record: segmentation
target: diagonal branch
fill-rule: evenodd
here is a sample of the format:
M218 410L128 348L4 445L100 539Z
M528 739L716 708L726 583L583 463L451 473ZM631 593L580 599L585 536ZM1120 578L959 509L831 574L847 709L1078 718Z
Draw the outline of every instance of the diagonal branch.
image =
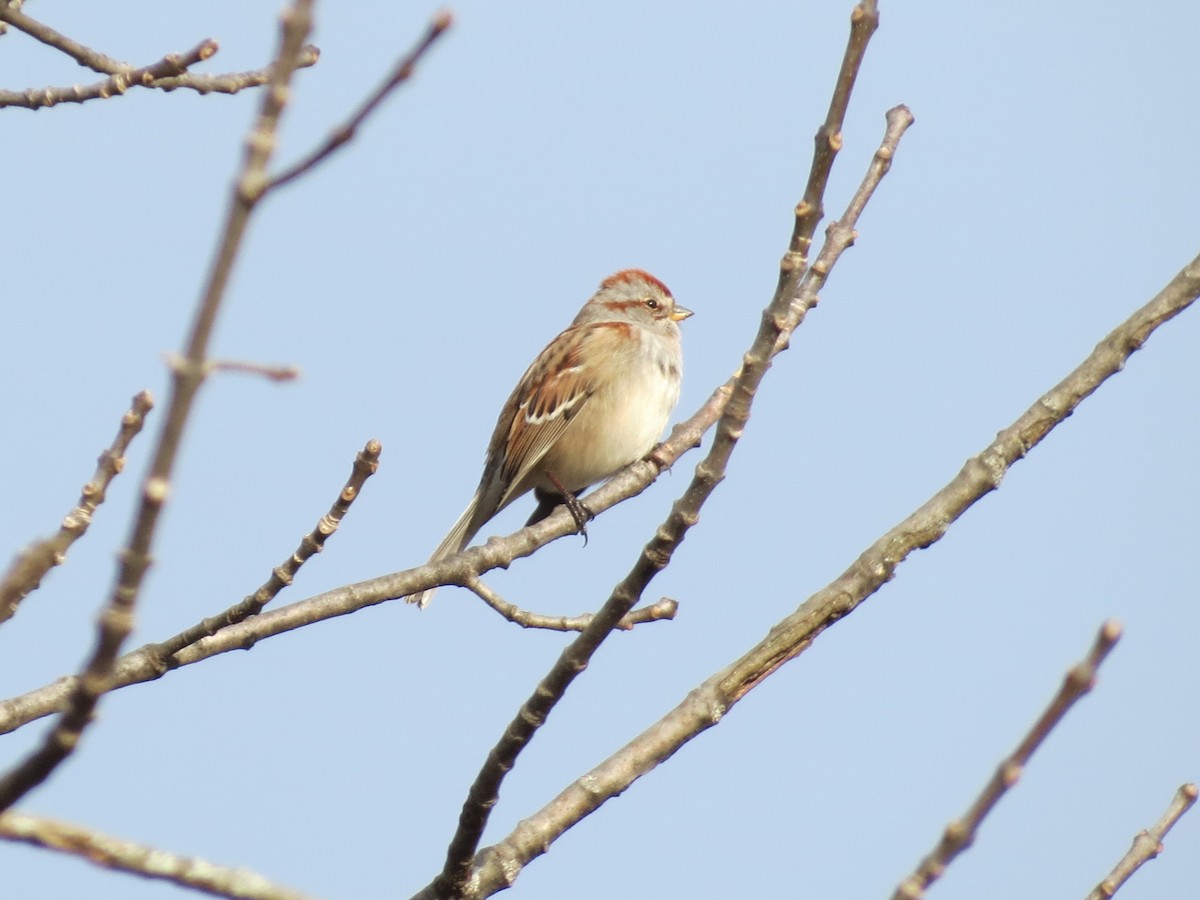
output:
M36 40L61 52L75 60L79 65L101 74L112 75L118 74L129 69L128 65L79 43L24 13L17 7L0 2L0 20L23 32Z
M368 478L376 472L382 447L379 441L371 439L357 455L349 479L328 511L319 521L314 529L302 539L300 545L284 563L272 570L270 578L252 594L215 616L208 618L161 643L147 645L141 649L151 658L151 664L163 671L174 667L174 657L184 648L190 646L222 629L255 616L286 587L290 585L302 565L323 549L326 541L337 529Z
M1130 849L1109 874L1088 896L1087 900L1108 900L1145 863L1157 857L1163 850L1162 840L1175 824L1195 803L1200 792L1194 783L1186 783L1179 788L1167 810L1156 824L1150 830L1143 830L1136 835Z
M880 23L876 0L865 0L852 11L850 34L825 121L815 135L814 157L803 198L796 208L794 228L788 253L802 259L807 258L817 225L824 215L823 199L835 158L842 145L842 129L850 98L868 43Z
M223 867L199 858L182 856L107 835L76 825L9 811L0 815L0 839L24 843L67 854L99 866L162 881L211 895L239 900L305 900L305 895L271 883L261 876L248 870Z
M1040 399L978 455L969 459L957 476L915 512L872 544L840 577L807 599L796 611L772 627L765 638L738 659L700 684L675 708L602 763L570 785L540 811L525 819L501 842L476 854L472 886L480 896L505 888L528 862L545 852L556 838L722 719L736 703L787 662L804 652L823 631L850 613L893 577L899 565L914 551L933 545L968 508L997 487L1008 468L1027 454L1108 378L1122 369L1130 356L1144 345L1150 334L1200 297L1200 255L1185 267L1159 294L1103 339L1084 362Z
M78 504L64 519L57 534L36 543L19 554L0 583L0 623L14 616L19 603L38 586L50 569L64 562L66 553L73 543L86 533L96 510L105 500L108 487L115 476L123 470L125 463L124 455L130 443L140 432L153 403L149 391L142 391L132 399L130 409L123 415L118 433L110 447L100 455L97 469L91 480L84 485Z
M389 76L352 114L347 121L333 131L323 143L304 158L275 177L268 186L268 190L280 187L299 177L323 161L352 139L363 122L383 101L389 94L411 77L419 61L452 25L453 18L450 12L443 10L432 19L425 32L413 48L398 61Z
M271 69L269 68L214 75L188 72L178 76L158 78L149 86L169 92L182 87L200 94L216 93L235 94L244 89L266 85L271 81ZM305 45L301 50L295 64L296 69L312 67L320 60L320 50L312 45Z
M161 513L171 490L171 476L195 397L206 375L207 348L247 223L260 196L267 166L275 144L276 128L288 94L287 88L311 25L311 0L298 0L284 12L279 51L273 64L271 89L263 93L259 116L247 142L242 170L236 181L219 249L186 343L184 363L173 368L171 396L148 475L142 487L142 497L109 602L102 613L95 646L81 676L74 681L66 708L41 745L0 779L0 812L42 782L73 751L91 720L99 698L109 689L119 648L132 629L136 601L151 560L151 551Z
M123 94L130 87L152 87L157 79L183 76L189 67L207 59L217 52L218 44L209 38L184 54L172 53L152 64L139 68L123 66L104 80L86 86L54 87L16 91L0 90L0 108L14 106L35 110L65 102L80 103L95 99L105 99Z
M235 93L245 88L266 84L270 78L269 69L219 75L198 75L188 71L190 67L213 56L220 48L215 40L206 38L185 54L172 53L149 65L138 68L114 59L74 40L20 11L19 5L0 2L0 23L10 24L37 40L66 54L82 66L110 77L87 86L31 88L24 91L0 90L0 107L17 107L35 110L63 103L78 103L121 95L130 87L150 87L169 91L183 87L202 93L216 92ZM296 60L295 68L314 66L320 54L314 46L304 46Z
M1098 669L1121 636L1121 627L1111 619L1103 624L1087 658L1069 670L1059 691L1013 753L1000 764L990 780L964 817L953 822L946 828L937 846L920 864L916 870L898 886L891 900L920 900L929 886L940 877L951 862L974 842L979 826L1008 790L1016 784L1033 754L1074 704L1094 687Z

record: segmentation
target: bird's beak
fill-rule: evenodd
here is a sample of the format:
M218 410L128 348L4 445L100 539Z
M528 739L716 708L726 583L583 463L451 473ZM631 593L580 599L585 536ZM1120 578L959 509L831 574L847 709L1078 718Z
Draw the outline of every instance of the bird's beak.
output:
M681 306L675 306L670 316L671 319L676 322L680 322L693 315L693 311Z

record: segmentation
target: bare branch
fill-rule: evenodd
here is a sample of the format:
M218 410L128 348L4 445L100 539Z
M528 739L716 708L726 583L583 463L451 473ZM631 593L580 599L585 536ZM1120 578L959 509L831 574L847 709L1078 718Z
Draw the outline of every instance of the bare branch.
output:
M0 108L11 106L35 110L67 102L78 103L121 95L130 87L143 86L169 91L179 88L188 88L203 94L211 92L235 93L245 88L266 84L271 76L268 69L219 75L198 75L187 71L190 67L213 56L220 47L214 39L206 39L185 54L171 53L152 64L138 68L119 61L73 40L21 12L18 4L0 3L0 22L8 23L44 43L75 59L79 64L110 77L87 86L31 88L24 91L0 90ZM314 47L305 45L295 63L296 69L316 64L320 52Z
M101 74L114 75L127 71L131 68L127 65L79 43L25 14L12 5L0 4L0 19L44 44L58 50L74 59L78 64Z
M794 228L784 268L801 268L807 257L817 225L824 215L823 198L835 158L842 145L842 129L850 98L867 46L879 23L879 17L876 0L865 0L852 11L850 32L840 71L836 81L826 119L815 135L814 157L807 185L802 200L796 207Z
M470 577L465 586L505 619L523 627L560 631L582 631L594 620L594 614L588 613L572 617L562 616L550 616L526 611L505 600L477 577ZM652 605L633 610L623 617L616 627L623 630L630 630L638 624L674 618L679 604L670 598L663 598Z
M235 360L213 360L208 363L208 372L232 372L242 374L258 375L272 381L279 382L295 380L301 375L299 367L292 365L274 365Z
M305 900L306 895L271 883L261 876L246 869L233 869L215 865L203 859L178 855L114 837L74 825L34 816L8 811L0 815L0 839L25 843L70 855L96 865L170 883L211 895L239 900Z
M992 778L964 816L947 826L938 845L898 887L892 900L920 900L929 886L941 876L952 861L974 842L980 823L993 810L1000 799L1019 779L1032 755L1074 704L1094 687L1098 668L1121 637L1121 627L1111 619L1102 626L1088 657L1069 671L1059 691L1014 752L1000 764Z
M149 86L168 92L181 88L189 89L201 94L215 93L234 94L248 88L258 87L269 83L272 71L268 68L234 73L228 73L217 75L199 74L190 72L174 77L166 77L158 79ZM294 67L298 69L311 67L319 61L320 53L319 49L312 45L304 45Z
M298 0L284 12L279 52L272 66L271 90L264 92L258 119L248 139L242 170L236 182L220 246L186 344L185 365L174 367L170 400L149 473L142 487L142 497L108 605L101 615L96 644L81 676L74 681L67 708L41 745L0 779L0 811L5 810L35 786L41 783L74 749L92 717L99 698L110 689L117 653L133 626L133 613L144 576L151 563L151 550L160 515L170 492L170 479L194 399L204 379L207 348L224 294L225 288L249 218L259 197L275 140L276 127L288 93L287 88L311 24L311 0Z
M113 478L123 470L125 463L124 455L133 439L142 429L146 415L154 405L150 393L143 391L133 397L130 409L123 415L118 433L110 447L100 455L97 469L91 480L83 486L78 504L65 517L56 535L38 542L20 553L13 562L0 585L0 622L6 621L14 615L19 604L29 593L36 589L49 570L65 561L66 553L72 544L87 532L96 509L105 501L107 489Z
M1105 900L1112 897L1129 878L1145 863L1157 857L1163 850L1162 841L1174 825L1195 803L1200 792L1194 783L1186 783L1179 788L1167 810L1156 824L1150 830L1143 830L1136 835L1130 849L1109 874L1088 896L1087 900Z
M371 439L357 455L349 478L329 510L318 522L314 529L302 539L300 545L284 563L272 570L270 578L253 593L218 615L209 618L161 643L147 645L137 652L148 654L156 668L162 673L178 664L172 659L184 648L190 646L222 629L256 615L286 587L290 585L302 565L323 549L326 541L337 529L368 478L376 472L382 448L379 441Z
M36 110L65 102L80 103L95 99L105 99L123 94L130 87L152 87L157 79L182 76L189 67L207 59L217 52L218 44L209 38L184 54L172 53L152 64L139 68L125 66L105 79L87 86L53 87L26 90L21 92L0 90L0 108L13 106Z
M388 78L363 102L347 121L333 131L325 142L301 160L274 178L268 186L268 190L280 187L302 175L326 159L342 146L352 140L362 123L390 93L410 78L420 60L434 44L452 26L453 18L449 11L443 10L435 15L424 34L410 51L398 61Z

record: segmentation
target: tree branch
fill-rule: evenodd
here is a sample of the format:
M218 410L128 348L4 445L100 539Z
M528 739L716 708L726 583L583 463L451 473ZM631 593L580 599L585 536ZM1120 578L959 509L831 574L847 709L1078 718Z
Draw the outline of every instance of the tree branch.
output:
M25 14L18 7L0 3L0 19L44 44L58 50L73 59L81 66L102 74L114 75L130 69L128 65L79 43Z
M141 500L108 605L102 614L96 644L81 676L74 680L66 709L41 745L0 779L0 811L5 810L35 786L41 783L74 749L93 716L99 698L110 689L117 653L132 629L136 601L151 558L151 550L160 515L170 493L170 479L194 399L206 375L207 348L249 217L261 195L266 168L274 147L277 124L288 94L287 88L311 25L311 0L298 0L284 12L279 52L272 66L271 88L263 94L259 117L248 139L242 170L237 180L216 259L187 340L183 364L173 367L171 396Z
M1000 799L1019 779L1032 755L1074 704L1094 687L1098 669L1121 636L1121 627L1111 619L1103 625L1087 658L1069 670L1059 691L1014 752L1000 764L995 773L964 817L947 826L938 845L898 887L892 900L920 900L929 886L941 876L952 861L974 842L980 823L993 810Z
M413 48L398 61L390 75L355 111L347 121L333 131L323 144L313 150L304 158L275 177L268 186L268 190L276 189L299 177L323 161L352 139L363 122L391 92L410 78L420 60L434 44L452 26L453 18L450 12L443 10L435 15L424 34Z
M151 87L157 79L184 75L189 67L207 59L217 52L218 44L209 38L184 54L172 53L152 64L139 68L124 66L104 80L85 86L33 88L20 92L0 90L0 108L15 106L34 110L67 102L80 103L95 99L104 99L123 94L128 88L138 86Z
M151 65L136 68L79 43L21 12L18 6L0 2L0 22L11 24L35 39L68 55L82 66L110 77L87 86L31 88L24 91L0 90L0 108L11 106L35 110L67 102L78 103L121 95L130 87L150 87L169 91L183 87L202 93L216 92L235 93L247 87L268 83L271 74L266 70L218 75L196 75L187 71L190 67L213 56L220 47L214 39L206 39L185 54L171 53ZM295 68L315 65L320 53L314 46L304 46L296 60Z
M190 646L222 629L256 615L286 587L290 585L301 566L310 558L323 550L326 541L337 529L368 478L376 472L382 448L379 441L371 439L357 455L349 478L329 510L318 522L314 529L302 539L300 545L284 563L272 570L270 578L253 593L216 616L208 618L163 642L144 646L141 650L151 658L151 664L164 672L173 666L173 657L186 647Z
M34 816L8 811L0 815L0 839L25 843L70 855L96 865L170 883L211 895L239 900L305 900L306 895L272 884L260 875L243 868L234 869L218 866L199 858L182 856L103 834L87 828Z
M795 256L792 266L807 258L817 225L824 215L823 198L835 158L842 145L842 129L850 98L868 43L880 23L876 0L865 0L854 8L851 18L851 28L841 67L835 85L826 119L814 137L814 156L807 185L802 199L795 209L795 222L788 253Z
M189 89L201 94L215 93L234 94L248 88L269 84L272 71L268 68L237 73L228 73L216 75L200 74L188 72L180 76L159 78L148 86L168 92L181 88ZM312 45L305 45L296 60L295 69L310 68L320 60L320 50Z
M1157 857L1163 850L1162 841L1174 825L1192 806L1197 801L1198 789L1194 783L1186 783L1179 788L1168 808L1155 826L1136 835L1130 849L1109 874L1088 896L1087 900L1108 900L1145 863Z
M478 578L474 577L467 581L465 586L505 619L524 628L529 628L562 631L582 631L594 620L594 614L588 613L572 617L543 615L525 610L505 600ZM674 618L679 604L670 598L663 598L652 605L633 610L623 617L616 627L622 630L630 630L638 624Z
M14 560L0 585L0 622L6 621L14 615L19 604L29 593L38 588L42 579L50 569L64 562L67 549L87 532L96 509L105 501L108 487L115 476L123 470L125 463L124 455L133 439L142 429L146 415L154 405L150 393L143 391L133 397L130 409L124 413L118 434L108 449L100 455L97 469L91 480L83 486L78 505L66 515L56 536L41 540L20 553Z

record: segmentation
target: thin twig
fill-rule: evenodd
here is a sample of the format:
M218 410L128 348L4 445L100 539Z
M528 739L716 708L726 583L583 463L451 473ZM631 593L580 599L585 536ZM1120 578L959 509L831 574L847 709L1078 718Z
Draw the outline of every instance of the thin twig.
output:
M149 86L168 92L182 88L192 90L202 95L212 93L235 94L245 89L262 86L270 82L271 69L263 69L213 75L188 72L176 77L165 77L157 80ZM320 60L320 50L312 45L305 45L301 50L295 64L296 69L312 67Z
M87 86L53 87L26 90L21 92L0 90L0 108L12 106L35 109L50 107L65 102L80 103L95 99L104 99L123 94L130 87L152 87L157 79L180 76L186 73L189 67L207 59L217 52L218 44L209 38L184 54L172 53L152 64L139 68L125 67L105 79Z
M827 116L814 137L814 156L803 198L796 208L793 232L783 269L802 267L807 258L816 228L824 214L823 199L835 158L842 145L842 129L851 96L867 46L879 23L877 0L865 0L853 9L847 46L833 91Z
M1158 856L1164 848L1162 843L1166 835L1176 823L1196 802L1199 791L1195 783L1186 783L1178 789L1168 808L1160 819L1151 829L1143 830L1136 835L1130 849L1109 874L1088 896L1087 900L1109 900L1142 865Z
M199 858L182 856L114 837L86 828L45 818L8 811L0 815L0 839L24 843L67 854L95 865L170 883L185 888L220 897L242 900L305 900L306 895L271 883L261 876L246 869L219 866Z
M460 583L468 578L467 569L483 572L508 565L556 539L577 533L574 521L564 507L541 522L503 538L496 538L447 560L343 586L273 610L231 626L178 652L167 669L158 665L151 645L129 652L117 662L110 690L155 680L174 668L192 664L230 651L249 649L261 640L405 596L438 583ZM668 439L655 451L654 460L633 464L586 497L590 511L597 514L645 490L660 474L685 452L698 446L703 434L712 427L728 400L731 383L720 386L690 419L676 425ZM0 734L7 733L40 718L64 709L77 679L72 675L19 696L0 702Z
M594 614L588 613L576 616L550 616L525 610L505 600L489 587L479 577L470 577L464 586L473 592L489 606L507 620L524 628L542 629L558 631L582 631L594 620ZM673 619L678 609L678 602L666 597L653 604L633 610L621 619L616 627L622 630L630 630L638 624L654 621Z
M930 884L940 878L949 864L974 841L981 823L1008 790L1016 784L1033 754L1074 704L1094 687L1098 668L1121 637L1121 628L1115 621L1109 620L1103 624L1087 657L1068 671L1061 687L1042 714L1010 756L1003 760L983 790L964 816L948 825L935 849L924 858L916 870L899 885L893 895L893 900L921 900Z
M0 811L4 810L43 781L74 749L91 720L99 698L111 687L116 656L132 628L136 601L151 560L151 551L160 515L170 493L171 476L196 394L204 380L207 348L249 217L257 202L274 145L278 121L288 95L287 89L304 41L310 29L312 0L298 0L284 12L279 52L273 63L271 88L263 94L259 117L247 141L242 170L236 182L218 252L186 343L185 362L172 371L172 392L148 476L143 484L141 500L108 605L101 615L96 644L81 676L75 680L66 709L41 745L0 779Z
M289 381L297 379L301 373L300 367L293 365L275 365L236 360L211 360L207 365L209 372L227 372L256 375L260 376L272 381L279 382Z
M190 646L224 628L255 616L285 588L290 585L302 565L323 549L326 541L337 529L353 502L357 499L366 480L377 471L382 447L380 441L371 439L356 456L349 478L330 508L287 560L273 570L268 580L253 593L218 615L208 618L161 643L145 645L139 652L147 653L156 667L164 671L173 666L173 657L186 647Z
M404 56L399 59L389 76L352 114L347 121L333 131L323 143L298 162L277 175L268 186L268 191L280 187L299 177L320 163L353 138L363 122L391 92L411 77L419 61L434 44L453 24L452 14L446 9L436 14L415 46Z
M130 69L128 65L83 45L25 14L15 7L10 5L0 4L0 19L44 44L58 50L74 59L78 64L101 74L114 75Z
M138 86L170 91L180 88L188 88L203 94L212 92L235 93L246 88L266 84L270 77L269 69L214 75L195 74L188 71L190 67L213 56L219 48L215 40L207 38L186 54L171 53L152 64L138 68L119 61L79 43L21 12L17 5L0 3L0 22L8 23L45 44L61 51L83 66L110 77L87 86L30 88L24 91L0 90L0 107L16 107L35 110L63 103L78 103L122 95L129 87ZM302 48L295 64L296 69L311 66L319 59L319 51L310 45Z
M739 658L692 690L680 704L517 826L503 841L477 853L471 885L475 894L484 896L505 888L528 862L545 852L558 837L723 718L744 696L813 644L826 629L849 614L894 576L899 565L915 550L927 548L940 539L964 512L998 485L1008 468L1026 455L1109 377L1122 369L1130 356L1143 346L1149 335L1200 297L1200 255L1150 301L1109 334L1071 374L1042 397L977 456L970 458L956 477L907 518L873 543L840 577L808 598L796 611L773 626L766 637Z
M57 534L36 543L19 554L0 583L0 622L6 621L14 615L19 604L29 593L36 589L49 570L65 561L67 549L87 532L96 509L105 501L107 490L113 478L123 470L125 463L124 455L134 437L140 433L153 402L149 391L143 391L133 397L130 408L123 415L118 433L109 448L100 454L96 471L91 480L83 486L78 504L65 517Z

